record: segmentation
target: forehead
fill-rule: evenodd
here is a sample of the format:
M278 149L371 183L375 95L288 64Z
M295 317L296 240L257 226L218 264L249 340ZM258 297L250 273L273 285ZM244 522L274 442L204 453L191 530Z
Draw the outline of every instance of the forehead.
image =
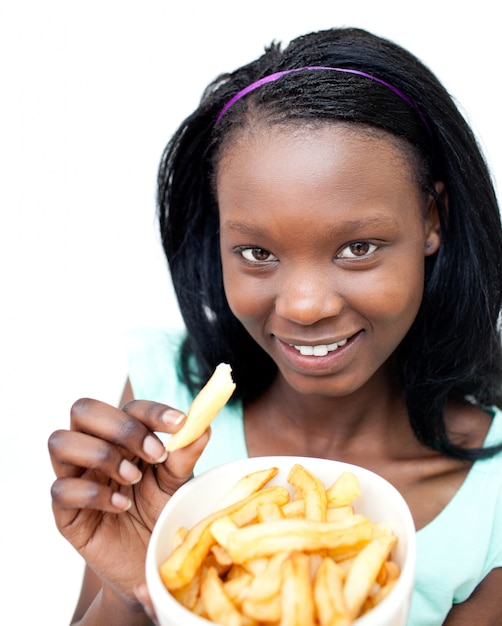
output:
M294 194L300 186L306 191L311 187L314 194L330 183L336 184L338 191L350 194L356 194L369 185L368 193L376 193L378 187L401 186L414 186L418 192L418 159L412 147L384 131L352 124L329 123L315 126L304 124L294 127L290 125L254 125L237 131L223 146L216 171L216 189L219 200L233 190L237 192L263 187L269 194L271 188L291 189Z

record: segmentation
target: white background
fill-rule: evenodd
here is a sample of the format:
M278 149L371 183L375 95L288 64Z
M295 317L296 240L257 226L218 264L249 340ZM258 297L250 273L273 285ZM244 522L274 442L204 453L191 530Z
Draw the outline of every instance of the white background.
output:
M428 64L445 84L473 124L497 179L502 177L502 140L498 113L501 47L497 3L492 0L302 0L253 0L248 3L229 0L85 0L0 0L0 422L0 516L1 623L67 625L78 594L82 569L80 558L58 533L52 519L49 492L53 478L46 443L51 431L68 425L69 407L79 396L92 396L116 404L126 375L123 333L131 327L180 323L157 235L155 219L155 177L162 148L175 127L196 105L203 88L217 74L254 59L273 39L285 41L304 32L332 26L359 25L401 43Z

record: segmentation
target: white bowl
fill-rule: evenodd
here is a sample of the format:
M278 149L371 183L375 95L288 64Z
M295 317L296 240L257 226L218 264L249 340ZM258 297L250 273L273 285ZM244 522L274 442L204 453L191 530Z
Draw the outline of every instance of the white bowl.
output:
M361 487L362 495L354 504L355 511L366 516L373 522L386 522L399 539L392 555L401 569L401 574L393 590L380 604L354 622L354 626L405 626L408 616L414 582L416 553L415 528L409 508L400 494L390 483L371 471L349 464L317 458L284 456L250 458L216 467L200 475L184 485L175 493L161 513L153 530L146 557L146 582L161 626L206 626L213 623L196 615L177 602L166 589L159 575L159 567L170 553L174 532L181 526L189 528L214 511L223 495L232 487L239 478L257 470L273 467L279 467L279 473L269 484L280 484L289 488L286 479L292 466L296 463L300 463L317 476L329 487L342 471L352 471L357 477Z

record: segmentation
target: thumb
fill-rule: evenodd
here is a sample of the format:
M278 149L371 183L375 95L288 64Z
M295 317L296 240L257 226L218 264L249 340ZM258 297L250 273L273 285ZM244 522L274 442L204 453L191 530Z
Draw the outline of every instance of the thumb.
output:
M171 495L182 485L192 478L194 467L208 442L211 434L209 427L197 440L185 447L168 453L167 459L162 463L157 466L156 476L159 488Z

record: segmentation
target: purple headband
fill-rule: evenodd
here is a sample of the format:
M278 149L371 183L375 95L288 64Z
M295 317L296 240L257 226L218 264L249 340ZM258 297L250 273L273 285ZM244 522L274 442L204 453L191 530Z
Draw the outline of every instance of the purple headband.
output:
M305 70L312 71L327 70L353 74L367 78L383 85L389 89L405 102L417 113L430 135L431 131L428 123L425 117L413 100L397 88L389 83L368 73L362 71L342 68L323 66L308 66L277 72L266 76L249 85L238 92L224 105L217 118L216 123L217 124L233 104L250 92L268 83L273 82L285 75L296 72Z

